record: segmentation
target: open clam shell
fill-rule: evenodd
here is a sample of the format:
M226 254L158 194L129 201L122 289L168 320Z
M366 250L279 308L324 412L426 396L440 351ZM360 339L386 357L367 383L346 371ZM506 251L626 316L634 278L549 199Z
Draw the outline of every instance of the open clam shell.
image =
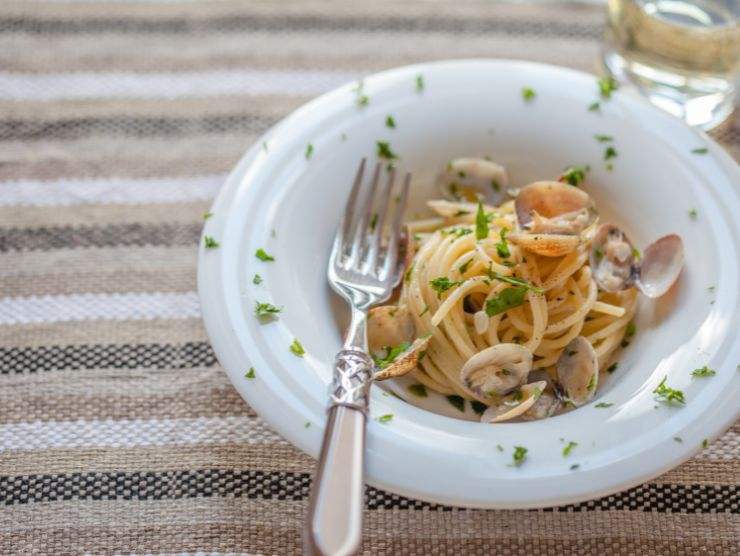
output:
M525 384L514 392L500 399L498 403L489 407L481 416L480 421L486 423L494 423L506 421L522 416L533 407L540 398L547 384L544 380L533 383Z
M557 381L563 397L577 407L586 403L594 396L598 383L599 375L598 360L594 349L590 342L583 336L578 336L567 344L556 364Z
M485 203L497 205L505 199L505 192L508 187L508 176L504 167L491 161L481 158L458 158L450 161L443 171L438 175L437 182L440 191L444 197L453 201L461 201L476 202L482 199Z
M487 348L477 353L467 360L460 372L460 378L464 389L474 397L484 399L494 395L505 395L524 383L532 367L533 356L530 350L522 345L510 343L502 343Z
M556 181L539 181L528 185L520 190L515 200L515 210L517 217L518 229L508 236L511 241L528 250L544 256L556 257L564 255L576 249L584 240L584 232L596 221L597 217L593 201L587 193L576 187Z
M645 295L651 298L656 298L665 294L676 281L682 269L684 256L682 239L676 234L667 235L650 244L645 250L643 257L638 260L637 256L638 252L624 232L614 224L604 224L597 230L592 243L590 255L590 264L595 282L603 291L612 292L623 290L635 286Z

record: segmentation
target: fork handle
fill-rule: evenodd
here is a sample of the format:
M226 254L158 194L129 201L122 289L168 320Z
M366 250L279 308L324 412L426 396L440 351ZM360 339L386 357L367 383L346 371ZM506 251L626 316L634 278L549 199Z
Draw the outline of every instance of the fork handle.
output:
M368 405L368 394L373 367L372 359L363 351L351 348L340 351L336 356L331 396L331 402L316 474L314 479L308 513L305 554L330 556L355 554L359 551L362 535L362 516L364 497L364 454L366 413Z

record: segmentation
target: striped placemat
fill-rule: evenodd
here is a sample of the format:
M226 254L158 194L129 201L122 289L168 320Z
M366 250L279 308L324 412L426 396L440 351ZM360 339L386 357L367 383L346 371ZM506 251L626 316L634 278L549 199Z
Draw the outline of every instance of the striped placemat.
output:
M157 553L297 553L313 463L268 428L233 390L210 348L201 321L195 288L196 246L204 213L230 167L267 127L313 96L371 71L423 60L480 56L530 59L594 71L602 25L602 8L582 5L511 5L488 2L390 1L339 3L300 2L44 1L3 2L0 8L0 554ZM432 505L368 488L364 552L368 554L737 554L740 550L740 426L736 426L686 464L644 485L592 502L534 511L472 511ZM736 121L714 135L740 158L740 129Z

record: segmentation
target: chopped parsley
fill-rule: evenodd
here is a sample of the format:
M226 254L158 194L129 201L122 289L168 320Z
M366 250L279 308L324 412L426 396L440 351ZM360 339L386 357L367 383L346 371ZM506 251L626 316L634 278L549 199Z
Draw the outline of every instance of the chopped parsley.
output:
M458 269L461 274L464 274L468 269L472 263L474 259L472 257L464 263L459 266Z
M559 178L559 181L575 186L579 186L585 179L586 173L590 170L590 166L586 165L584 166L573 166L566 168Z
M420 93L424 91L425 85L424 78L422 74L418 74L415 78L415 83L416 93Z
M341 141L343 141L343 142L347 140L347 136L346 133L342 133L340 137Z
M696 220L698 217L698 211L694 208L693 208L688 211L688 213L689 217L693 220Z
M589 390L589 391L594 389L596 385L597 374L593 374L590 378L588 383L587 386L587 390Z
M254 379L256 375L254 367L250 367L248 371L245 374L245 378L250 379Z
M472 233L472 231L470 228L454 227L456 228L451 228L447 230L441 230L441 235L453 235L459 238Z
M596 101L594 102L588 106L588 110L591 111L600 111L600 102Z
M276 260L272 256L266 253L264 249L260 248L256 250L255 255L258 259L264 262L268 262Z
M637 329L635 323L631 321L626 327L625 332L625 337L631 337L635 335Z
M606 76L598 79L598 85L600 96L604 99L611 99L611 94L619 88L618 82L614 78L610 76Z
M266 152L268 152L268 145L267 141L263 141L262 144L262 149Z
M476 239L479 240L485 239L488 235L489 230L488 225L488 220L484 211L482 203L479 202L477 211L476 216L476 224L475 228L476 232Z
M680 437L673 437L673 439L675 442L682 443L683 441L684 440Z
M615 372L618 367L618 363L613 363L613 364L609 366L606 370L607 372L611 374L611 373Z
M572 471L573 471L577 470L580 466L580 464L574 463L576 464L572 464L569 469Z
M366 107L369 103L369 98L364 92L364 80L359 80L353 91L356 95L356 104L360 107Z
M376 141L377 151L377 157L389 160L394 160L399 158L396 153L393 152L390 146L390 143L385 141Z
M601 134L597 134L593 137L599 142L609 142L613 141L613 136Z
M314 147L313 147L312 143L308 143L305 150L305 157L307 160L310 159L314 151Z
M569 441L567 445L563 448L562 453L563 457L568 457L574 448L578 446L578 443L573 441Z
M504 227L500 231L499 235L501 240L495 244L497 253L500 258L509 258L511 255L508 245L506 241L506 234L508 233L508 229Z
M482 415L485 411L487 409L487 405L483 403L476 400L472 400L471 402L471 406L474 412L478 415Z
M522 97L526 102L530 102L531 101L536 97L536 93L534 89L530 87L523 87L521 91Z
M202 218L204 221L210 219L213 215L213 213L208 211L207 211L203 213Z
M262 283L263 281L262 277L258 274L255 274L252 281L253 284L258 285Z
M396 128L396 124L394 119L391 115L387 115L385 123L386 127L387 127L391 129L395 129Z
M465 412L465 399L458 395L447 395L446 397L449 403L461 412Z
M212 236L206 235L204 237L204 244L206 249L214 249L219 247L220 245Z
M707 289L710 293L715 291L716 286L712 285L713 286L709 286Z
M697 377L710 377L716 375L716 371L712 369L705 365L701 368L696 369L691 372L692 376Z
M295 355L299 357L303 357L305 353L305 350L300 342L296 339L295 339L289 347L290 351Z
M595 248L594 251L594 256L597 262L601 261L603 259L604 253L602 249L600 248Z
M706 449L708 447L709 443L708 438L707 440L706 438L702 440L702 448Z
M504 452L504 449L502 445L497 443L496 448L499 452Z
M412 384L407 387L408 391L415 396L425 398L428 396L428 393L425 385L416 383L418 384Z
M614 405L613 403L605 402L601 402L597 404L596 403L595 408L606 408L610 407Z
M639 260L641 257L641 253L639 249L635 247L634 246L631 253L634 259Z
M385 414L383 415L378 417L377 420L379 423L384 424L388 423L393 420L394 415L392 414Z
M310 428L311 424L308 420L307 422L304 423L304 428Z
M667 375L653 391L657 400L669 404L685 404L685 397L682 391L671 388L666 385Z
M403 342L396 347L385 346L386 354L382 357L377 357L373 356L376 366L381 369L385 368L395 361L397 357L407 350L412 345L408 342Z
M604 160L609 160L618 156L618 154L615 148L611 146L607 146L604 152Z
M501 291L497 296L486 301L485 310L486 314L491 317L507 311L523 304L528 288L521 286L516 287L508 287Z
M442 293L455 286L460 284L461 282L452 281L448 278L443 276L434 279L430 281L430 285L437 294L439 299Z
M490 278L516 286L520 286L532 291L538 294L544 293L544 289L540 287L536 286L525 280L518 278L510 276L505 276L495 272L491 272L489 268L489 276Z
M404 282L407 283L410 281L414 268L414 264L412 264L406 272L404 276Z
M375 230L377 224L378 218L378 214L376 213L374 213L371 219L370 224L370 230L373 231Z
M281 312L281 309L269 303L262 303L256 300L255 305L255 315L259 318L269 317L276 314Z
M526 460L528 449L522 446L514 446L513 461L513 466L519 466Z
M694 154L707 154L708 152L708 148L704 147L699 147L701 148L696 148L691 151Z

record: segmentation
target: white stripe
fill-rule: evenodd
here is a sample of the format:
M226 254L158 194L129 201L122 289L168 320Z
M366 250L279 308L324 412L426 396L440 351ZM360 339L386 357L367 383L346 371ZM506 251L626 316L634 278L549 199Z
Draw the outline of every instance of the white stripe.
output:
M195 177L131 179L120 178L98 179L64 179L49 181L23 180L0 182L0 206L67 206L89 204L139 204L205 201L213 198L226 178L226 174L216 174Z
M294 70L288 71L243 69L194 72L164 73L138 73L132 72L41 74L0 73L0 100L35 100L40 101L77 99L136 98L159 98L168 99L233 95L285 95L290 96L319 94L356 79L361 74L336 71L315 71Z
M229 417L151 420L60 421L9 424L0 426L0 451L23 451L62 448L93 448L100 447L123 448L146 446L244 443L248 444L283 443L287 442L270 430L261 420L240 416Z
M133 293L53 295L26 297L12 297L0 298L0 325L10 325L89 320L140 320L200 318L198 295L194 291L185 293Z

